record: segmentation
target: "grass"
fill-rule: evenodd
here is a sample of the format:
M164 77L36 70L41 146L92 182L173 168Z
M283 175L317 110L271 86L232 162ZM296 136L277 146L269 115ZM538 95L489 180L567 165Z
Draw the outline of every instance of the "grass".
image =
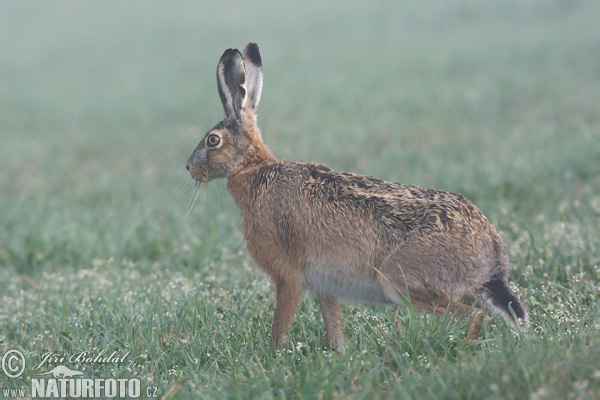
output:
M65 365L83 370L86 377L140 378L144 386L157 386L159 396L179 398L419 398L592 399L600 394L600 231L600 151L599 6L593 2L534 1L481 4L469 1L439 2L434 6L388 1L367 5L356 1L323 3L222 5L180 2L163 9L146 3L5 3L0 18L0 242L0 354L12 348L23 350L27 363L24 376L13 380L0 373L0 387L29 387L35 366L47 351L67 355L105 350L131 354L119 365L88 363ZM272 352L268 340L275 296L266 277L248 260L241 237L239 215L222 181L202 187L196 203L186 216L194 192L184 162L204 133L222 118L213 72L223 49L244 46L249 40L260 43L266 79L259 115L265 139L280 158L325 162L333 168L462 193L484 210L512 250L511 283L531 314L532 331L517 338L503 322L487 317L479 342L463 342L467 321L368 305L345 305L342 312L349 346L344 356L329 350L316 298L305 295L284 349Z

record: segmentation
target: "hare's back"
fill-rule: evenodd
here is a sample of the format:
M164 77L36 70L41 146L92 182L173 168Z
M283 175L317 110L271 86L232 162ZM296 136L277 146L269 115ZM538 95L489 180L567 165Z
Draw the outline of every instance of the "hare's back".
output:
M380 232L395 231L400 234L413 233L421 231L441 231L451 235L454 231L463 235L467 232L476 232L482 229L488 230L491 226L481 211L472 203L461 195L432 189L426 189L416 186L390 182L366 176L349 173L340 173L323 166L308 164L309 176L303 180L301 193L305 199L313 205L322 204L322 208L335 210L336 217L363 218L380 225Z
M408 233L413 234L424 231L433 232L438 231L450 236L457 234L462 236L487 232L493 229L484 215L475 205L459 194L395 183L357 174L337 172L324 165L293 161L288 161L264 166L254 175L252 185L252 198L262 207L268 207L277 219L283 216L287 219L292 218L297 225L309 228L309 224L320 224L332 227L339 226L347 236L353 231L366 229L395 239Z
M261 167L252 177L250 201L254 210L245 214L264 229L267 223L280 239L291 240L285 245L304 246L315 245L355 249L360 252L386 251L401 245L407 237L439 235L442 240L451 242L456 238L490 242L490 235L499 240L494 229L479 209L461 195L380 180L375 178L348 173L337 172L324 165L292 161L285 161Z

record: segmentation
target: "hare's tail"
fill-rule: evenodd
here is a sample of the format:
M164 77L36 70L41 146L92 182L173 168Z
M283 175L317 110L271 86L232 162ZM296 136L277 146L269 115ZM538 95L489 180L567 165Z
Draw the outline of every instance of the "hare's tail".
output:
M492 279L484 284L477 292L478 299L490 305L513 327L521 331L527 331L528 327L528 315L525 309L508 287L504 279Z

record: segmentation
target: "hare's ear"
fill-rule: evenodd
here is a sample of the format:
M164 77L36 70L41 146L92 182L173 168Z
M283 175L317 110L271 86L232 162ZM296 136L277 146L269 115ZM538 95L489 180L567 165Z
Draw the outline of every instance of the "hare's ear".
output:
M238 49L229 49L224 52L219 61L217 68L217 77L218 89L225 113L227 118L231 117L237 119L241 119L241 112L246 102L246 77L243 58Z
M247 101L245 107L248 110L255 111L259 104L262 90L263 80L263 74L262 63L259 49L256 43L249 43L244 50L243 55L243 59L245 67L246 77Z

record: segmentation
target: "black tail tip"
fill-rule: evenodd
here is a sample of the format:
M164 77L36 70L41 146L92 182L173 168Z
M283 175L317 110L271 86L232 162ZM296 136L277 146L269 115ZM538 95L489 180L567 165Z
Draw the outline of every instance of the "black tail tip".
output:
M529 321L528 315L521 303L516 299L511 301L506 305L507 312L510 316L510 320L515 327L522 331L527 331L528 327Z
M528 327L528 315L524 307L512 293L503 280L496 280L488 282L484 286L488 291L489 300L492 304L502 315L507 322L518 330L527 331Z

